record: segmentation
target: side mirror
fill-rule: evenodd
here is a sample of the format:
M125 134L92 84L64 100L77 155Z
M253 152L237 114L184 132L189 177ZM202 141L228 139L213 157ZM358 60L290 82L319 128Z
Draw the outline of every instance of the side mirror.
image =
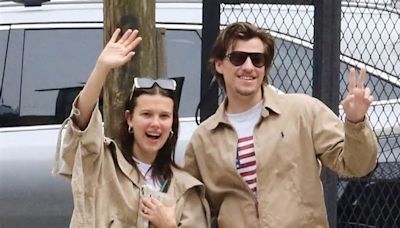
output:
M19 3L23 3L25 7L37 6L41 6L43 2L47 2L51 0L13 0L14 2Z

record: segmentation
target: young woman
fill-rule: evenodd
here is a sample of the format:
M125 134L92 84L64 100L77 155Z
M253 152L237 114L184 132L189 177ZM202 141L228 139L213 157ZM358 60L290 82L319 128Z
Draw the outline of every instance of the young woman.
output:
M209 227L209 210L204 197L204 188L200 182L180 169L174 162L174 153L178 132L178 120L176 104L174 100L175 81L168 79L135 78L133 87L129 98L127 98L125 116L127 121L122 124L120 137L121 145L117 145L113 140L103 136L102 118L97 105L97 101L104 83L109 72L114 68L121 66L130 60L136 54L132 50L141 42L142 38L138 36L138 30L128 30L119 38L120 29L117 29L100 55L94 68L85 86L73 104L71 115L67 120L68 126L63 138L62 149L62 165L59 169L60 146L58 146L54 172L70 178L74 202L74 209L70 227L145 227L149 226L158 228L177 227Z

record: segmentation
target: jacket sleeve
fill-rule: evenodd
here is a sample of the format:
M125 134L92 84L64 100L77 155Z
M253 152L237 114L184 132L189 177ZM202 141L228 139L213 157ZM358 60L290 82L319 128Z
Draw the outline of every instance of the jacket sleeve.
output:
M346 121L343 127L343 122L325 105L321 102L317 100L314 104L314 120L312 124L312 135L314 139L314 147L319 158L325 166L343 176L362 176L366 175L375 168L377 160L377 142L376 137L370 125L367 116L362 122L354 124Z
M178 223L178 228L206 228L210 227L210 222L209 218L210 218L209 208L205 198L200 196L201 194L196 190L198 189L194 187L185 192L185 196L183 197L184 201L184 205L180 221Z
M197 179L201 181L203 181L202 180L197 162L197 160L195 154L195 147L196 135L197 131L195 131L190 140L186 148L186 150L184 158L184 165L183 167L185 171L186 171Z
M61 145L56 154L56 160L59 164L58 158L61 154L62 163L60 168L55 168L53 172L70 178L73 172L79 175L86 173L91 173L95 172L95 163L99 161L98 155L101 154L104 149L104 134L102 124L102 118L97 104L93 111L88 125L85 130L80 130L73 120L81 114L76 107L76 102L79 98L79 95L73 103L73 105L70 116L66 119L67 125L66 129L61 141L62 141ZM74 172L74 168L81 169L81 172ZM88 163L92 165L84 165Z

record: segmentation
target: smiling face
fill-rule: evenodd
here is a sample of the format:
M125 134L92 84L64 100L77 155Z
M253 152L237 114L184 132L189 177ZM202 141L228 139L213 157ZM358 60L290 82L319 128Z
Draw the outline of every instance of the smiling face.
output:
M136 101L136 105L133 111L127 114L127 121L128 125L133 127L133 135L134 139L133 148L133 152L135 157L143 162L151 164L154 160L158 152L164 145L170 135L173 122L173 110L174 104L172 99L168 97L160 95L161 94L151 95L143 94L138 97Z
M252 98L257 99L261 98L261 89L262 85L265 75L265 66L259 67L254 66L249 56L246 60L242 65L238 66L233 65L228 58L221 59L215 62L215 68L218 73L222 75L224 81L226 92L228 97L233 99L238 98L240 99L244 97L252 99ZM253 38L248 40L237 40L237 42L228 49L226 54L236 51L252 53L264 53L264 45L262 41L258 38Z

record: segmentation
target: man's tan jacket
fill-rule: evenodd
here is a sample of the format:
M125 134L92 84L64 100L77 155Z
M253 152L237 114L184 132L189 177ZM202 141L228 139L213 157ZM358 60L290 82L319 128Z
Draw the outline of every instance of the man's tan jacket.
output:
M250 228L262 227L279 228L309 228L328 227L326 210L324 202L323 189L320 179L321 163L330 169L344 176L362 176L367 174L375 168L377 157L377 144L375 136L366 117L362 123L353 124L346 121L343 126L342 121L325 105L317 99L305 95L295 94L278 94L266 85L263 89L264 105L260 118L254 129L254 143L256 162L257 195L254 196L236 170L236 159L238 136L225 115L226 99L213 116L204 121L194 133L188 145L185 157L185 169L206 185L206 193L211 209L212 216L218 219L219 228L243 227Z

